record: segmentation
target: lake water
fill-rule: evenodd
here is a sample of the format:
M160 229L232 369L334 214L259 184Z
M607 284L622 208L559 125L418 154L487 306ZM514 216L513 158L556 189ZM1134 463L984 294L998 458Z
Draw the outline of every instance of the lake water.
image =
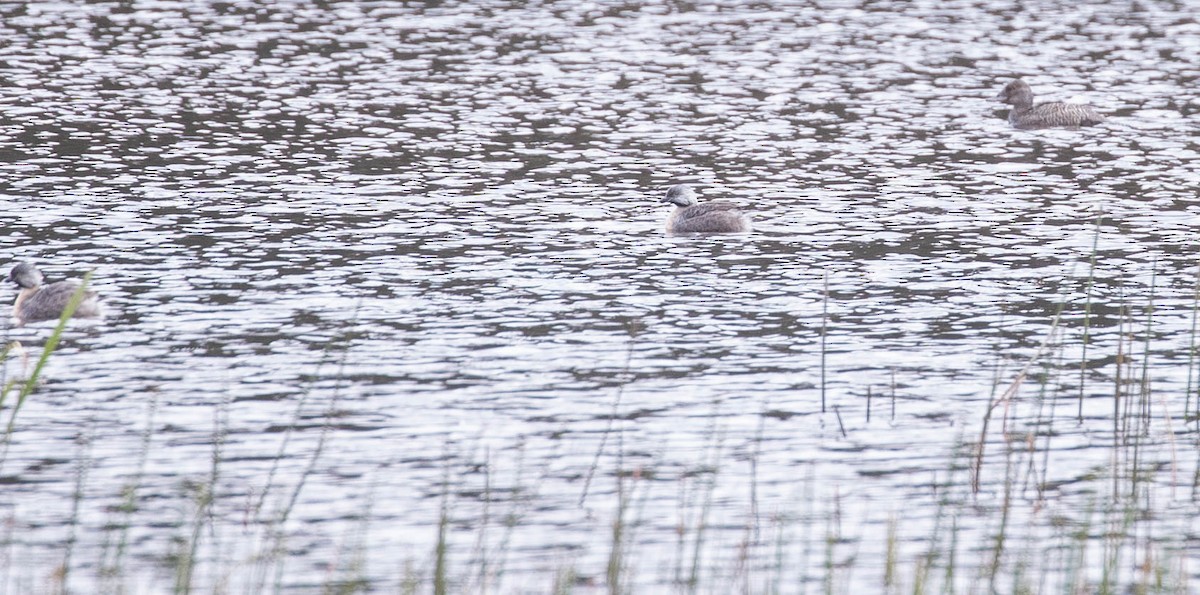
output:
M0 5L0 245L5 261L37 261L51 281L93 272L112 314L102 323L71 325L36 391L18 411L0 472L0 584L6 592L433 591L444 574L453 593L866 592L1131 589L1146 584L1185 593L1198 577L1195 314L1200 29L1190 2L955 2L234 2L11 3ZM665 188L680 182L751 209L756 232L738 237L673 237L663 234ZM1084 130L1013 131L992 96L1020 76L1044 99L1087 101L1110 118ZM6 360L4 382L27 375L53 324L5 329L30 355Z

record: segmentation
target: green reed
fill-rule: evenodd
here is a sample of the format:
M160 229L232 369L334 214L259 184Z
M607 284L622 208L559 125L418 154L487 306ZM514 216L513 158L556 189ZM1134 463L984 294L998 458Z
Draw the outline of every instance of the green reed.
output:
M825 573L823 581L823 592L827 595L834 593L837 568L836 561L836 549L841 537L840 508L841 504L839 495L835 493L833 500L834 507L832 513L825 518L823 569Z
M627 567L627 551L628 547L626 531L628 527L626 517L629 507L629 497L625 489L623 480L619 472L617 478L617 501L613 519L610 525L610 533L609 537L610 547L608 555L605 575L608 595L619 595L625 592Z
M450 478L448 465L442 483L442 491L437 524L437 536L434 549L434 566L432 584L434 595L446 595L449 591L449 575L448 564L450 512L449 500L450 496Z
M882 579L882 586L885 592L891 592L899 585L899 546L898 539L899 521L897 515L893 512L888 518L886 533L886 545L884 563L884 573Z

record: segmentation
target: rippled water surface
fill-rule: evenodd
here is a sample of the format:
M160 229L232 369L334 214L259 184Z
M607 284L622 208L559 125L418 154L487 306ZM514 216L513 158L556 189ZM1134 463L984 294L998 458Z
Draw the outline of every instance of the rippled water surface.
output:
M1160 569L1181 592L1197 582L1195 478L1198 469L1193 364L1198 168L1195 89L1200 72L1200 29L1192 3L984 2L234 2L0 3L0 248L8 261L37 261L52 281L92 270L112 314L102 324L72 324L35 392L19 409L2 462L3 584L9 592L165 592L186 584L202 592L432 589L442 572L455 592L544 593L562 585L578 592L911 592L920 581L968 591L1140 585ZM662 232L665 187L682 182L752 209L756 232L738 237L669 237ZM1085 130L1013 131L993 95L1013 77L1024 77L1042 98L1090 102L1110 120ZM6 359L4 382L28 375L53 324L6 329L29 355Z

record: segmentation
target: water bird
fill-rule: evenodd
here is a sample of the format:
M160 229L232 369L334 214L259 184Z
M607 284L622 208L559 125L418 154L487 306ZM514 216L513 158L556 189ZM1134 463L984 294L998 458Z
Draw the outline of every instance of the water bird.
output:
M699 203L693 190L686 184L671 186L663 200L677 206L669 216L666 223L666 232L673 234L696 233L745 233L751 230L750 222L737 205L726 201L714 201Z
M1101 123L1106 119L1091 106L1059 102L1051 102L1034 104L1034 95L1029 85L1021 79L1016 79L1007 84L995 99L1013 106L1008 118L1011 125L1019 129L1036 129L1054 127L1077 128Z
M43 275L33 264L19 263L9 272L8 279L20 288L12 312L14 322L19 326L28 323L60 318L80 284L74 281L62 281L43 286ZM95 291L86 291L83 299L75 310L73 317L82 318L97 318L102 316L101 304Z

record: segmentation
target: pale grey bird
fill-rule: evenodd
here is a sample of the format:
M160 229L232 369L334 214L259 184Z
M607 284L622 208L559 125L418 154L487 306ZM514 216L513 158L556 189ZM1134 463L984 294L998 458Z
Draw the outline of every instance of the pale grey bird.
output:
M673 234L694 233L742 233L749 232L751 228L749 218L742 213L737 205L726 201L712 201L698 204L695 193L686 183L670 187L663 201L671 203L677 207L669 216L666 223L666 231Z
M1013 106L1008 118L1011 125L1019 129L1033 129L1057 127L1077 128L1101 123L1106 119L1091 106L1059 102L1053 102L1034 104L1034 96L1030 86L1020 78L1007 84L995 99Z
M32 322L59 319L80 285L73 281L63 281L43 286L43 275L33 264L19 263L11 271L7 278L19 287L19 292L13 307L13 320L19 325ZM83 299L72 316L80 318L96 318L102 316L102 308L95 291L86 291Z

